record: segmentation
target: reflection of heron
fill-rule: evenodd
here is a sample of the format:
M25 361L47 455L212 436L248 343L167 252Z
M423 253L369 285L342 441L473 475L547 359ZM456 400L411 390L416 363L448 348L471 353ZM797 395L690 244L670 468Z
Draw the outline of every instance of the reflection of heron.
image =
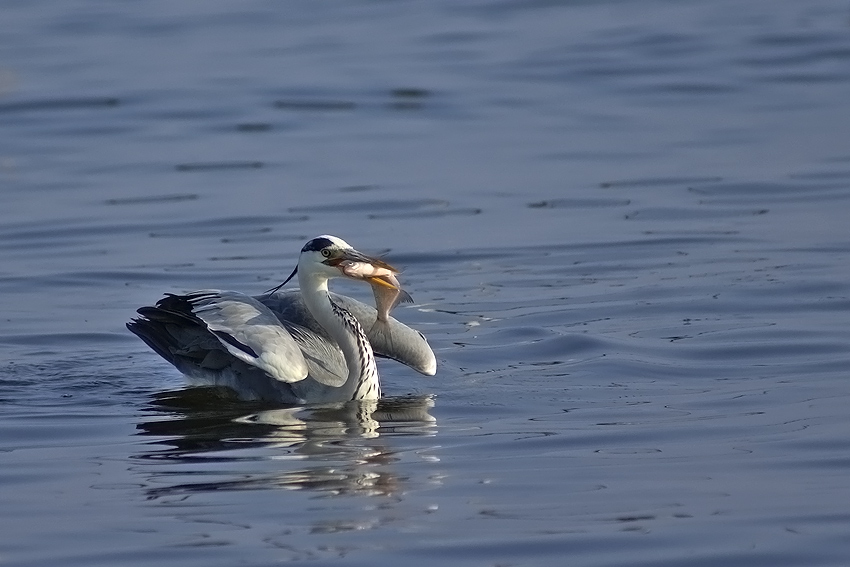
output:
M435 418L428 413L435 403L430 396L393 397L305 407L278 408L258 407L220 397L207 387L158 394L150 409L168 414L166 418L150 420L139 424L140 434L160 438L134 458L166 465L151 468L152 482L147 495L156 499L219 491L274 489L305 489L329 495L340 494L389 495L401 492L405 479L390 467L398 458L389 440L396 436L430 436L435 434ZM211 463L207 473L199 475L198 468L204 463Z
M128 323L128 328L198 385L212 385L230 387L243 399L299 404L378 399L381 393L374 353L395 359L427 375L436 373L436 359L424 336L391 318L388 332L367 334L363 327L372 329L380 314L362 303L328 292L328 279L346 277L396 289L394 274L399 271L378 259L364 255L339 238L326 235L312 239L302 248L297 267L286 281L298 274L300 293L276 293L257 298L230 291L200 291L181 296L169 294L153 307L143 307L138 310L141 317ZM354 276L350 272L353 265L361 268Z
M366 438L378 437L383 432L394 431L399 428L409 431L415 428L431 428L436 422L435 418L428 412L435 404L430 396L387 398L380 400L361 400L357 402L341 405L337 404L313 407L307 412L299 408L265 409L239 419L258 425L274 425L289 431L304 431L309 429L312 439L323 438L332 439L347 435L355 435Z

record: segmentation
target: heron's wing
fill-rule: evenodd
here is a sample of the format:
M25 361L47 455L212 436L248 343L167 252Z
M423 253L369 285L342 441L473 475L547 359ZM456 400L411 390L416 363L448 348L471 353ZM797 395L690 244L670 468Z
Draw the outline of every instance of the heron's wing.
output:
M308 376L308 365L299 346L287 329L282 326L275 315L264 305L249 296L236 292L205 290L182 296L169 296L159 302L156 307L169 308L168 303L186 302L190 308L188 315L196 317L231 355L251 365L261 369L275 379L289 383L302 380Z
M336 343L324 336L316 333L307 328L289 321L283 320L281 322L300 348L307 365L310 378L328 386L339 387L344 385L348 377L348 368L343 353Z
M390 335L393 341L388 341L368 331L373 329L377 316L376 309L352 298L342 295L331 293L333 301L353 314L365 330L375 353L380 356L394 359L425 375L434 375L436 371L436 358L426 339L422 334L389 316ZM287 290L267 295L259 296L255 298L270 309L280 320L297 324L328 340L328 336L309 311L304 303L299 290Z
M372 332L377 316L376 309L355 299L342 295L331 293L332 299L354 315L365 330L375 353L381 356L396 360L425 375L433 376L436 372L436 358L427 340L422 333L402 323L393 317L389 316L389 335L390 341Z

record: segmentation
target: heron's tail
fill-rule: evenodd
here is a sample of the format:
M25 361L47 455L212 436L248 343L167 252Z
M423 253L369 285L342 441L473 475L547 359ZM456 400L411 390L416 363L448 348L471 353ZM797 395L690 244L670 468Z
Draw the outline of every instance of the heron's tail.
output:
M135 318L126 324L127 328L141 339L153 350L163 358L173 364L175 364L175 360L173 350L173 339L167 331L162 323L142 317L143 318Z

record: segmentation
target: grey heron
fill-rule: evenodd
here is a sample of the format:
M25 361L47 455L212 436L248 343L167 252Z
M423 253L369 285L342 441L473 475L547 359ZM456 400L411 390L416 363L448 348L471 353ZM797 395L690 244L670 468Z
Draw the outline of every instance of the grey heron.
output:
M225 386L235 391L240 398L292 404L339 402L364 399L378 399L382 394L374 354L397 360L426 375L436 374L436 359L424 335L386 315L391 306L379 311L352 298L329 292L328 279L345 277L392 289L392 299L402 293L394 276L399 271L379 259L360 253L340 238L324 234L307 242L302 249L295 269L284 283L263 295L254 297L233 291L203 290L181 295L168 294L154 305L137 309L140 316L127 323L128 329L189 378L193 385ZM297 274L300 291L277 291Z

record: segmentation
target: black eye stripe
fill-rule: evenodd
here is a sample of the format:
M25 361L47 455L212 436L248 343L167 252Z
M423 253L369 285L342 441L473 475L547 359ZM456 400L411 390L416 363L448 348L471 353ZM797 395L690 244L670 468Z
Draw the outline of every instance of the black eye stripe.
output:
M333 242L327 238L319 237L313 239L306 243L302 249L302 252L315 251L320 251L325 248L333 246Z

